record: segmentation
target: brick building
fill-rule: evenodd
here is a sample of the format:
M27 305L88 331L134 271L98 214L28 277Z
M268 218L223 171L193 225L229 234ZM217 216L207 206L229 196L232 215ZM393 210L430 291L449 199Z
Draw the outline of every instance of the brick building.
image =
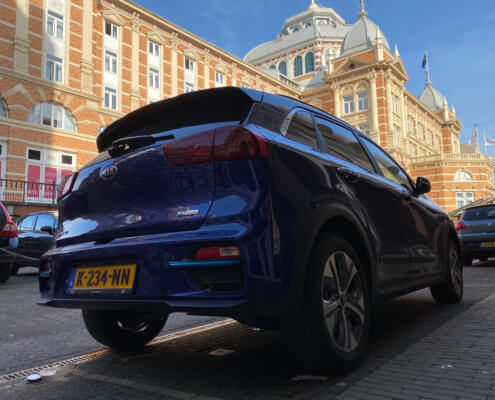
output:
M55 186L64 175L81 167L96 155L95 139L104 127L123 115L150 102L195 90L220 86L243 86L296 97L329 111L362 129L399 159L413 176L421 174L431 178L433 185L432 198L448 210L456 208L456 199L474 199L493 195L493 166L485 156L477 153L461 153L459 145L460 123L454 111L430 84L419 99L403 87L408 77L397 50L392 53L383 34L362 10L356 24L349 25L334 11L312 3L306 11L288 19L276 41L256 47L243 61L129 0L0 0L0 197L15 215L21 215L38 208L54 206ZM361 42L363 29L366 36L366 47Z

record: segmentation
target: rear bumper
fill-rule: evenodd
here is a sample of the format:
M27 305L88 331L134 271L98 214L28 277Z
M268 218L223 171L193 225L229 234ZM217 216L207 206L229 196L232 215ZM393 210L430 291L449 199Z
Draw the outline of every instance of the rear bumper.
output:
M488 234L472 234L459 236L459 240L462 254L464 257L477 258L483 257L484 258L495 257L495 246L485 247L482 246L482 243L489 242L495 242L495 234Z

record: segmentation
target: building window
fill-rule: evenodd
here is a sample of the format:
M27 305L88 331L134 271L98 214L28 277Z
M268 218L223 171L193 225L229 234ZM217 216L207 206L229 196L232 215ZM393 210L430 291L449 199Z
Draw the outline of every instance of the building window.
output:
M151 41L149 41L148 44L148 48L149 54L154 56L158 57L160 53L160 48L158 44Z
M427 135L426 140L427 138L427 143L428 145L432 145L433 137L432 139L432 134L430 130L427 130Z
M62 40L64 36L64 20L63 16L52 11L48 9L47 14L47 25L46 27L47 35Z
M43 102L35 105L31 110L28 116L28 122L49 126L55 128L63 129L71 131L76 131L76 125L69 111L61 105L47 102Z
M395 138L396 146L400 147L401 145L401 138L402 140L401 130L399 126L395 125L394 128L395 134Z
M225 75L217 71L215 71L215 83L216 87L221 87L225 86Z
M108 72L115 74L117 73L117 55L111 51L105 50L105 71Z
M369 136L370 131L369 124L361 124L360 123L359 128L360 131L368 136Z
M314 53L312 52L308 52L305 56L305 73L309 73L314 71L315 67L314 66Z
M363 93L359 93L357 97L358 99L358 110L361 111L368 110L368 92L361 92Z
M153 68L149 68L149 87L157 89L159 89L159 71Z
M190 58L185 58L185 69L189 71L193 72L195 71L194 66L194 60L188 59Z
M1 96L0 99L0 117L3 117L8 118L8 110L5 102Z
M287 65L286 61L283 61L279 63L278 68L279 72L284 75L287 76Z
M116 110L117 108L117 92L114 88L105 87L104 92L104 107L109 109Z
M457 172L454 177L454 181L473 181L473 177L469 172L464 170L461 170Z
M474 202L474 192L456 192L457 209L458 208L460 208L473 202Z
M62 73L63 69L63 59L47 54L46 57L46 63L45 78L50 81L61 83L63 75Z
M354 97L353 95L349 95L344 97L344 114L349 114L354 112L355 110Z
M296 56L294 60L294 77L297 77L302 75L303 73L302 56Z
M108 21L105 21L105 34L114 38L117 38L118 36L118 26L115 25Z
M192 83L186 82L185 85L185 93L189 93L194 91L194 85Z
M394 111L396 114L400 114L400 101L398 97L396 96L394 96Z
M420 139L424 139L424 126L420 124L418 124L418 135Z
M277 65L273 64L269 66L269 69L274 70L276 70L276 66Z
M413 118L409 116L408 119L408 132L413 133L414 133L414 122Z

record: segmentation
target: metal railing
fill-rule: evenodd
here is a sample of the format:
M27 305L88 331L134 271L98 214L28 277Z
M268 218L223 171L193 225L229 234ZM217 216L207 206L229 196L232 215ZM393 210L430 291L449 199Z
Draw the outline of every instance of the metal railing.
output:
M58 185L54 183L49 183L33 182L4 179L0 179L0 200L5 203L40 204L57 204L57 197Z

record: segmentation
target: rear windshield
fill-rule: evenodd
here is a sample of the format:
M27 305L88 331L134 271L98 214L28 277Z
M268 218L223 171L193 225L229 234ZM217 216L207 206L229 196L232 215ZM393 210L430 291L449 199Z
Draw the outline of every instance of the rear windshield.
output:
M467 221L471 221L491 219L495 219L495 206L491 206L489 207L485 207L469 209L465 211L463 215L462 220Z

